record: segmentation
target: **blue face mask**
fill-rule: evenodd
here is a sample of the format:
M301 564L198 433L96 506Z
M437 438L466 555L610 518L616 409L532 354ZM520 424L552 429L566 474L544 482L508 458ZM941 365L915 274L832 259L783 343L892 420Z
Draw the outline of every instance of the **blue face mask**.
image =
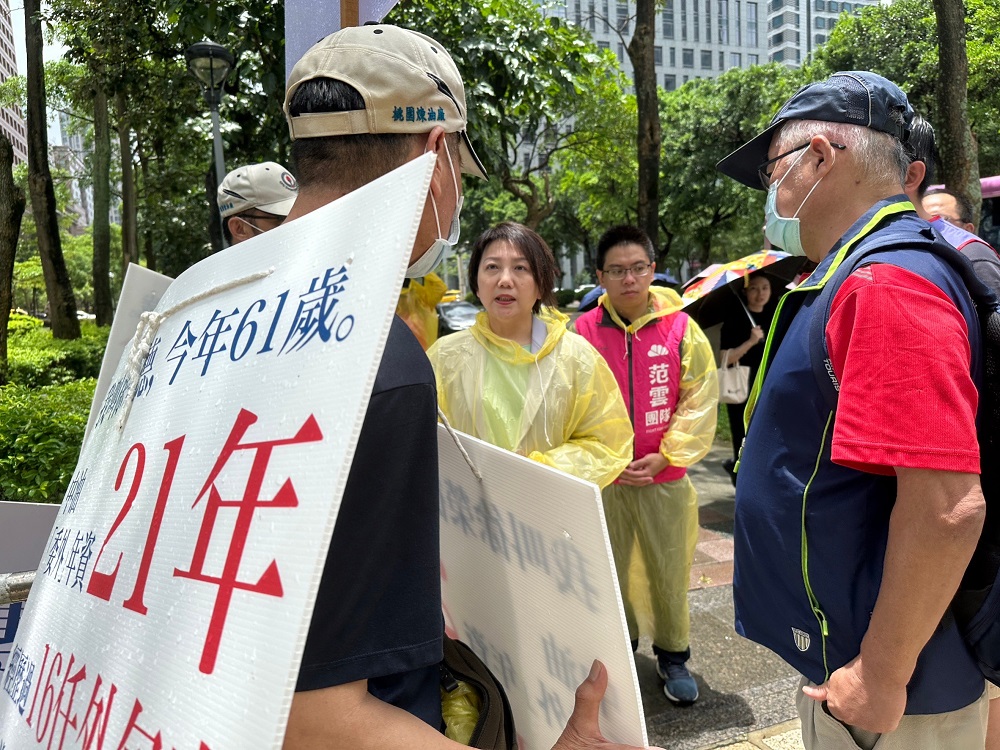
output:
M797 217L805 203L822 180L818 180L809 191L792 217L788 218L779 216L776 205L778 188L808 151L803 151L796 159L779 181L769 186L765 207L765 236L771 244L793 255L804 256L805 251L801 243L800 232L800 221Z

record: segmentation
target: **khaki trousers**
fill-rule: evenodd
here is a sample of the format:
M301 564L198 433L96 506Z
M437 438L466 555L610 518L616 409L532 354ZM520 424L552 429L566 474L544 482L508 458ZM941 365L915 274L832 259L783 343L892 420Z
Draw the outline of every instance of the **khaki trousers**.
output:
M989 704L986 691L977 701L961 709L948 713L924 715L904 715L897 729L890 733L878 734L847 726L829 714L824 705L805 696L800 687L814 684L803 677L796 698L805 750L980 750L984 749Z

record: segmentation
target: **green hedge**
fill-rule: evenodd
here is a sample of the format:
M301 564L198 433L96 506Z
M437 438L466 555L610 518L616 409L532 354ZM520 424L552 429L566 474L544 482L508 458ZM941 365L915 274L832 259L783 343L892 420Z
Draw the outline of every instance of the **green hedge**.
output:
M59 503L68 487L78 458L96 382L92 377L66 384L32 388L11 384L0 389L0 500Z
M570 289L560 289L555 292L557 303L560 308L565 308L571 303L576 300L576 295L574 290Z
M8 330L8 381L13 384L35 387L69 383L82 378L94 378L98 376L110 328L98 328L92 321L81 321L81 339L66 341L53 339L49 329L42 327L41 322L28 316L12 315Z

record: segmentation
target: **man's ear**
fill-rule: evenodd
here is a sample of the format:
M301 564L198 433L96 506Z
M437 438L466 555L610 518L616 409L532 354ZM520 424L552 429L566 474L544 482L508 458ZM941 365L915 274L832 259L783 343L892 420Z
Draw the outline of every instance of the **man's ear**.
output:
M926 165L923 161L917 160L910 163L908 167L904 184L904 192L912 199L918 199L918 190L921 183L926 175Z
M430 190L435 199L439 198L443 189L445 178L451 179L449 170L451 166L447 164L447 152L444 146L446 134L442 126L435 126L428 134L421 153L434 152L437 157L430 185Z
M814 171L821 178L829 172L838 157L838 150L832 146L829 140L823 136L814 136L810 141L807 158L815 159L815 164Z
M251 231L243 221L236 216L231 216L225 219L227 225L231 236L234 241L233 245L238 241L245 238Z

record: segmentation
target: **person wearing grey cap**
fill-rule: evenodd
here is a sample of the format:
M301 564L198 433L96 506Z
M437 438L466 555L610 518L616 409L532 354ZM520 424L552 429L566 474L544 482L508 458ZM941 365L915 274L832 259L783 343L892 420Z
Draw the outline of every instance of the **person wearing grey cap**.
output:
M294 203L298 190L297 182L288 170L276 162L265 162L238 168L227 174L218 188L217 201L223 225L223 231L227 246L237 244L278 226L285 219Z
M410 329L396 316L389 333L348 478L309 629L285 738L285 750L312 748L393 749L463 747L441 733L440 673L443 629L440 582L436 385L430 364ZM437 156L406 276L420 278L437 266L445 250L457 242L462 198L461 172L484 178L485 172L469 141L464 85L450 54L432 38L387 24L342 29L317 43L292 67L284 107L293 141L292 153L301 188L287 220L292 221L370 182L428 151ZM590 676L578 689L575 709L556 747L562 750L627 750L601 737L597 712L607 684L607 671L596 661Z
M981 344L978 318L962 278L946 257L963 262L917 214L904 192L912 111L901 89L870 72L842 72L802 88L781 108L767 129L720 162L717 169L751 188L767 190L765 231L770 242L819 264L813 274L779 304L749 409L749 424L736 478L734 599L737 632L773 650L804 675L797 699L804 744L810 750L982 749L987 709L984 679L947 611L978 541L984 518L976 425Z

